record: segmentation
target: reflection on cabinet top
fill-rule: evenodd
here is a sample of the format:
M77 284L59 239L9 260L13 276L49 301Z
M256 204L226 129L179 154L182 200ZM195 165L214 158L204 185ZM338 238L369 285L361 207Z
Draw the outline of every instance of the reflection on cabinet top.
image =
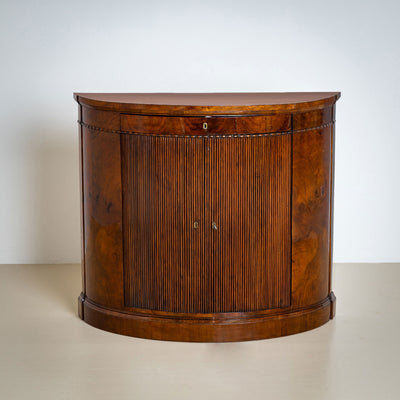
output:
M277 113L284 112L288 113L299 112L321 109L335 103L340 96L340 92L279 92L277 93L74 93L74 97L78 103L84 106L97 109L125 113L152 115L209 116L218 115L247 115Z

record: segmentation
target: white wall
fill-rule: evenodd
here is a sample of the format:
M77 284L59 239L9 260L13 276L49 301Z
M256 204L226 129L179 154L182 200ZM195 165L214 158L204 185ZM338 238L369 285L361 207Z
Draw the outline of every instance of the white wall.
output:
M239 1L82 1L33 1L1 0L0 5L0 78L1 82L0 115L1 127L0 140L0 263L35 263L80 262L78 145L77 106L72 97L72 91L150 92L155 91L196 92L223 91L343 91L337 106L334 260L338 262L367 261L400 262L399 159L400 136L397 126L400 107L399 1L368 1L337 0Z

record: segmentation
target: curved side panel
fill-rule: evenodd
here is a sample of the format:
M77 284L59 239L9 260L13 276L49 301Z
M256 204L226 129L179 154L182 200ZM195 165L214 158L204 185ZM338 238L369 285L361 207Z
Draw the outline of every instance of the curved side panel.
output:
M329 293L330 256L331 180L331 133L333 129L329 126L322 129L296 133L293 136L293 162L292 177L293 181L292 200L292 306L303 306L315 303L326 297Z
M81 117L81 121L82 121L86 124L94 127L111 131L120 131L120 120L121 118L119 113L96 110L84 107L82 107Z
M321 126L329 123L334 122L334 112L333 105L319 110L315 110L311 111L297 113L293 114L293 130L297 130L308 129Z
M84 228L84 247L86 296L99 304L114 307L123 307L124 303L123 298L122 220L120 142L120 135L82 128L82 157ZM106 128L118 128L117 121L109 118ZM85 118L85 109L83 114Z

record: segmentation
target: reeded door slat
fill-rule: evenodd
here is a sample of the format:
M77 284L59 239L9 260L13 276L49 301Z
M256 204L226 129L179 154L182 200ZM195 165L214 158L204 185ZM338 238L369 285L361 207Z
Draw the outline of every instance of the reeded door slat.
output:
M210 138L207 142L207 169L206 174L209 178L208 202L211 206L210 216L215 226L210 229L212 237L209 253L211 268L209 289L213 298L213 312L250 311L289 306L290 302L291 250L291 212L290 208L291 188L291 135L236 138Z
M128 135L122 135L122 142L123 199L125 290L125 305L129 307L176 312L193 312L206 311L207 296L204 285L205 277L204 247L202 246L204 231L203 210L204 204L203 139L172 138Z

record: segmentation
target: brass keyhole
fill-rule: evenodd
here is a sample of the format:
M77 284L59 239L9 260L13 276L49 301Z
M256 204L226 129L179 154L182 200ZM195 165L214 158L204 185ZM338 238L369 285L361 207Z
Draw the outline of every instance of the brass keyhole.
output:
M193 228L196 229L198 228L198 223L196 220L193 224Z
M207 122L204 122L203 125L203 129L206 130L208 129L208 125Z

